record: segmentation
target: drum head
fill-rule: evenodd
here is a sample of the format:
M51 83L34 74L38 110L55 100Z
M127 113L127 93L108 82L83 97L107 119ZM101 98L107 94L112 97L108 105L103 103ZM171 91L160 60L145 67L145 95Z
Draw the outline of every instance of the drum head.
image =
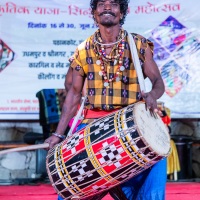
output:
M144 138L144 142L145 144L150 146L150 148L158 154L162 156L165 156L169 154L170 148L170 138L167 127L163 122L161 118L158 114L156 114L157 118L153 117L150 112L148 108L146 111L145 103L136 103L134 109L134 114L135 122L137 125L137 130L140 135Z

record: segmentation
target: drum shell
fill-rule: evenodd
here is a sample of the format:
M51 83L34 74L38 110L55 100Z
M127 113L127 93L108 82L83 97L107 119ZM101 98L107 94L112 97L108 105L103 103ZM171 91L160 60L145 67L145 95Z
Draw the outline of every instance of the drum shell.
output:
M50 150L47 157L47 171L52 184L57 193L66 199L71 199L74 195L83 198L96 194L120 184L145 170L168 155L160 155L151 148L141 135L140 131L134 120L134 109L135 105L132 105L109 115L109 116L99 119L90 124Z

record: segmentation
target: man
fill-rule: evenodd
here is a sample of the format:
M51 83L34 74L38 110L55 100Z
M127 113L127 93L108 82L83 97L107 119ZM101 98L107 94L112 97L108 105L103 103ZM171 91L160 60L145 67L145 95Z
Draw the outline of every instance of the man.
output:
M75 51L74 57L71 61L71 67L73 68L72 77L72 83L64 103L60 120L55 134L54 134L45 141L49 144L51 149L56 144L60 142L70 119L74 116L81 98L81 92L83 88L85 78L87 78L87 95L89 103L87 107L93 114L93 118L97 118L101 112L104 114L134 103L144 99L148 108L153 112L158 112L157 105L157 100L164 92L164 84L157 66L153 59L153 44L140 35L133 34L142 68L145 77L148 77L152 83L152 90L147 93L139 90L138 78L135 69L131 56L127 33L122 27L128 11L128 6L129 0L91 0L90 4L94 20L99 28L95 33L84 41ZM119 192L111 196L115 199L128 199L159 200L164 199L165 194L166 170L166 160L163 160L141 174L122 184Z

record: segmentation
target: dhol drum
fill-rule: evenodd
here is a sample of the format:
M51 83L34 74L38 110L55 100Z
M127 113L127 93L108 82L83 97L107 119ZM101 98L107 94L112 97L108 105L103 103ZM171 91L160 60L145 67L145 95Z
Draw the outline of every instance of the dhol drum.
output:
M88 197L109 189L135 176L169 155L170 149L170 137L167 128L158 115L156 118L152 116L149 110L146 110L145 104L143 102L139 102L122 109L105 117L99 119L89 124L84 128L67 138L62 142L50 150L49 150L46 161L48 176L56 192L66 200L75 198L82 199L87 199Z

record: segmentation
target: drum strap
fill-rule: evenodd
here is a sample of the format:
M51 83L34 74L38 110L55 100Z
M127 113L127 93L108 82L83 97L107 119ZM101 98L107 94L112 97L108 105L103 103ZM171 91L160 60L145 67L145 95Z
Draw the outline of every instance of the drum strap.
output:
M140 90L144 92L146 92L145 84L144 79L143 73L142 70L139 59L136 47L135 42L131 33L128 33L128 37L130 49L132 58L134 63L135 69L137 74L140 87Z
M75 116L70 129L68 133L68 136L72 136L70 135L72 134L74 129L76 126L78 122L81 118L83 116L81 116L83 112L83 107L84 109L85 102L87 98L86 94L83 98L82 96L82 102L80 107L76 115L77 116Z

